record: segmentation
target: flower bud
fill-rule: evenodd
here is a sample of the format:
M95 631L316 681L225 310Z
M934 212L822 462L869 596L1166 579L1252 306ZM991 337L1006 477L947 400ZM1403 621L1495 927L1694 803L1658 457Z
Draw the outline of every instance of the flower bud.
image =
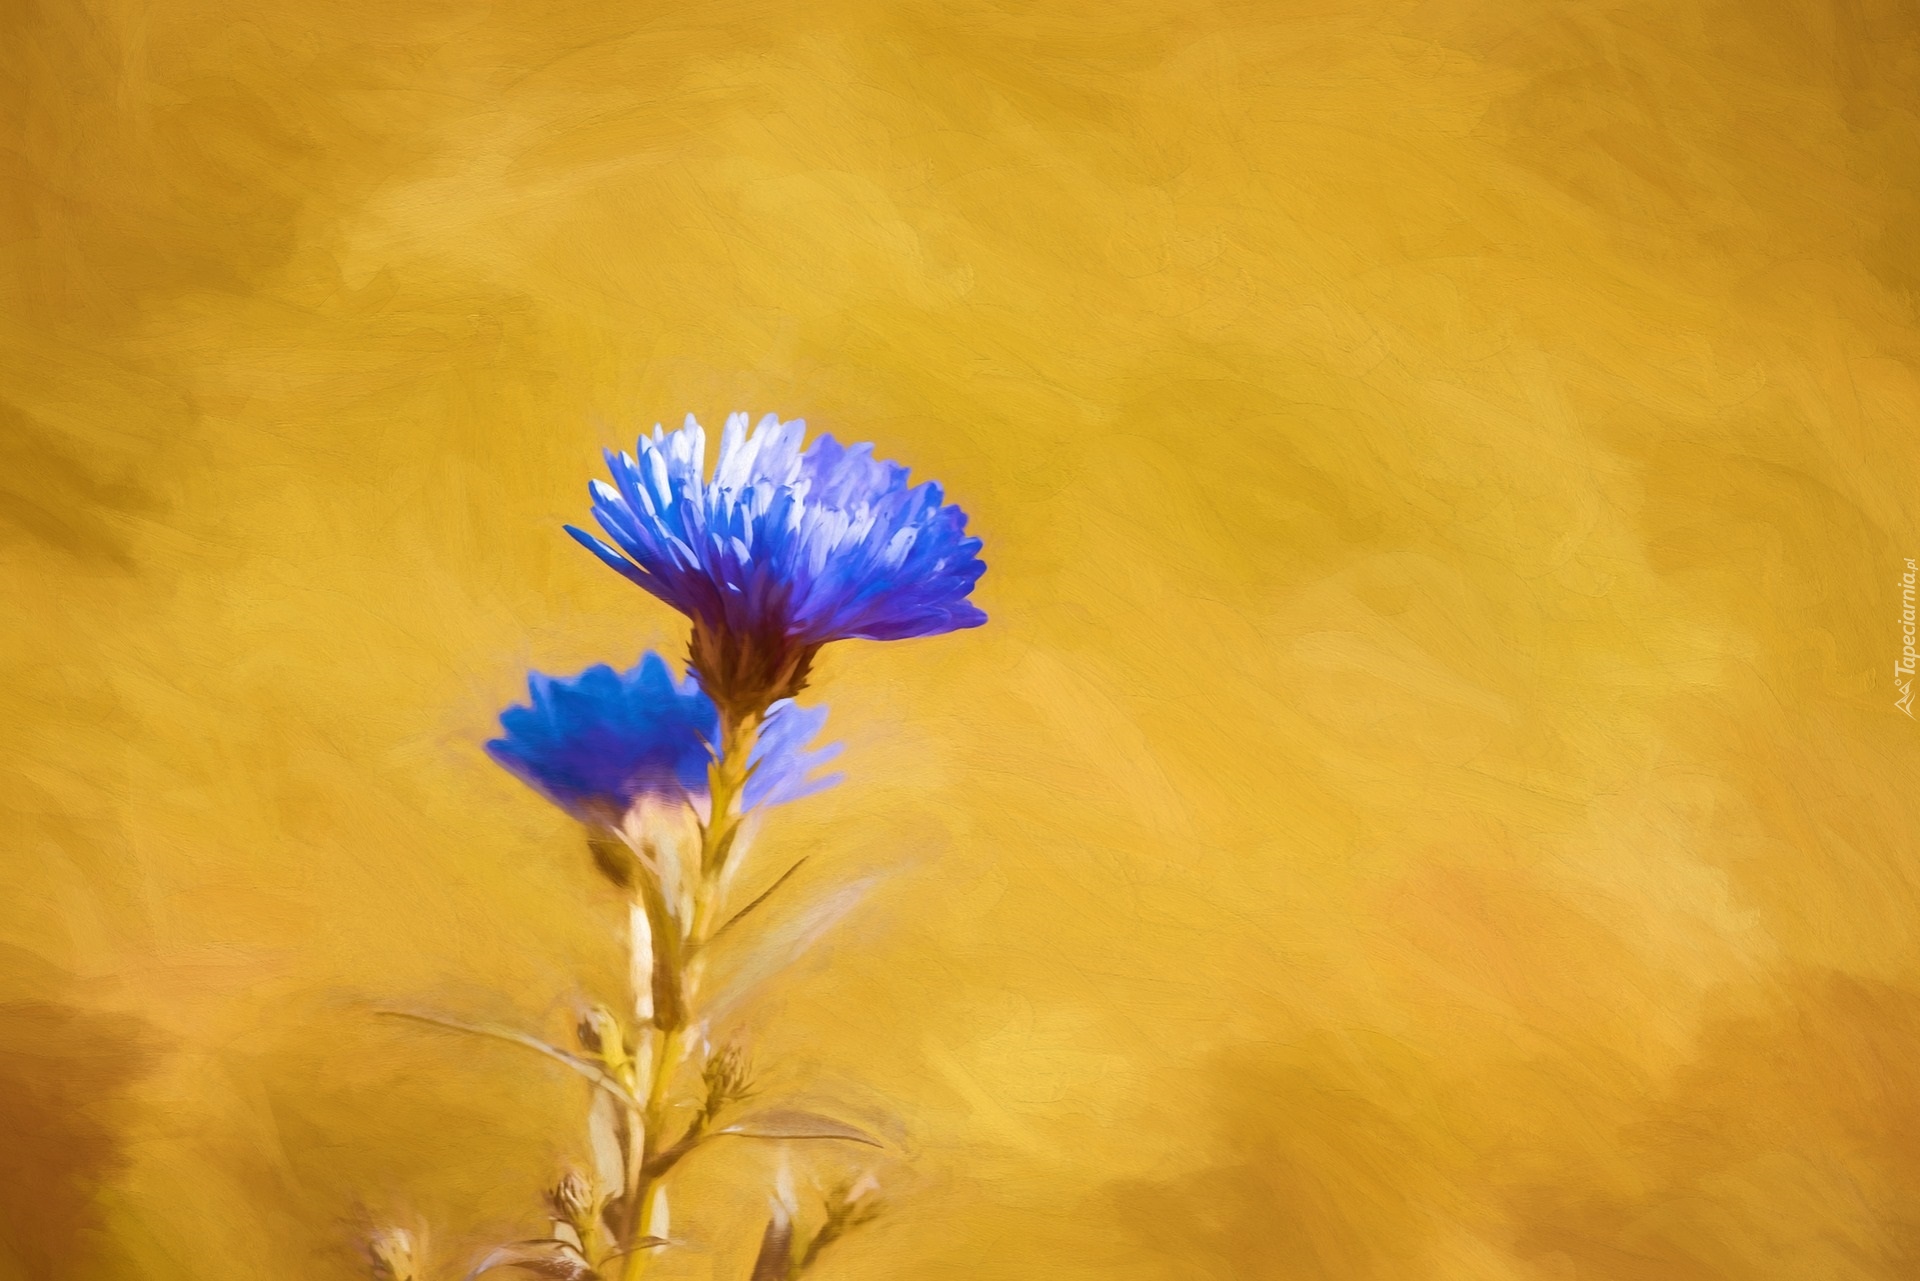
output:
M594 829L589 836L589 850L596 868L618 888L629 890L637 883L639 868L633 852L624 844L607 836ZM607 817L598 819L602 825L609 827L618 826L617 818Z
M569 1168L549 1191L549 1200L557 1216L578 1228L591 1223L598 1208L594 1190L588 1178L576 1169Z
M624 1062L625 1054L624 1039L620 1023L605 1006L594 1005L582 1016L576 1026L576 1034L583 1049L609 1063Z
M378 1281L415 1281L415 1244L412 1234L404 1229L389 1227L375 1232L367 1244L372 1257L374 1274Z
M576 1025L576 1034L581 1048L589 1053L597 1055L602 1052L602 1041L594 1020L589 1016L581 1016Z
M744 1053L738 1044L729 1044L711 1055L704 1064L703 1075L707 1095L705 1109L710 1120L729 1104L746 1099L752 1095L750 1074Z

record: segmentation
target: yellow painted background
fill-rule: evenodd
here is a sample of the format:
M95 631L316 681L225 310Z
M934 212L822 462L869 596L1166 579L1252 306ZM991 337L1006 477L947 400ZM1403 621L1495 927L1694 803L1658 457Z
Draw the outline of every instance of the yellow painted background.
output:
M477 750L530 664L561 671L679 643L674 619L564 539L603 447L686 411L796 414L945 481L987 541L986 630L929 642L836 647L819 674L851 782L780 816L762 850L815 853L810 880L902 867L823 956L759 1006L763 1080L902 1119L892 1214L832 1255L823 1278L1819 1281L1920 1276L1919 726L1892 707L1902 559L1920 554L1914 435L1920 416L1920 16L1898 0L1170 4L102 3L11 0L0 23L0 594L0 725L0 1279L352 1277L360 1217L419 1216L452 1268L488 1233L522 1234L572 1132L577 1084L529 1055L373 1021L365 1006L396 999L562 1031L573 996L617 983L613 913L566 824ZM750 1214L766 1156L740 1147L700 1167L679 1222L698 1243L667 1276L745 1276L739 1240L693 1201Z

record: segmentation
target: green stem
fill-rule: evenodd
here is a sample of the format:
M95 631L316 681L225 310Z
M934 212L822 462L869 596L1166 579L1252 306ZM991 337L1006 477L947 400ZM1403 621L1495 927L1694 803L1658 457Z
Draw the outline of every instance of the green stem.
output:
M686 1050L685 1040L702 965L697 958L722 906L719 888L741 824L740 801L762 717L758 715L723 720L719 755L709 770L710 812L702 831L700 863L691 919L679 946L655 949L656 966L664 956L678 969L669 986L679 997L668 1010L656 1004L655 1019L659 1034L652 1038L654 1058L643 1118L643 1148L638 1161L632 1161L622 1244L626 1252L621 1269L622 1281L639 1281L645 1274L650 1251L639 1246L662 1188L661 1177L648 1171L663 1150L672 1076ZM656 973L656 993L663 986Z

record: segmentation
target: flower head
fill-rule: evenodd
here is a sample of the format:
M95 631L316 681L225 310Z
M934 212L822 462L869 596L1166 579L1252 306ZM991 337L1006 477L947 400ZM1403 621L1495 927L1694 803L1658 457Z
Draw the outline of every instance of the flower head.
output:
M693 676L678 681L660 655L649 652L627 673L599 664L571 678L555 678L536 672L529 677L530 705L510 707L500 717L504 734L485 745L494 760L577 818L603 822L615 820L643 796L696 801L708 795L708 770L719 730L719 713ZM835 782L838 777L813 778L814 771L839 752L837 745L811 750L807 745L824 725L828 711L783 701L770 708L752 753L742 802L748 809L791 801Z
M811 660L821 645L841 639L891 640L934 635L984 624L986 615L967 598L985 568L961 507L945 503L937 483L908 484L908 468L873 458L871 444L845 447L827 435L802 448L806 424L769 415L749 432L745 413L728 418L711 480L704 473L705 433L690 414L681 430L639 438L636 455L607 453L613 483L592 482L593 514L612 544L569 525L567 531L617 571L693 620L692 665L726 716L749 716L803 688Z

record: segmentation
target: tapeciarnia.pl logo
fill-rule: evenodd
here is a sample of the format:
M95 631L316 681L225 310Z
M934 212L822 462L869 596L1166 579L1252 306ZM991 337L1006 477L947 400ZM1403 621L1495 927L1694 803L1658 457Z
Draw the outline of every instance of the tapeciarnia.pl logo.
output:
M1898 695L1895 706L1913 719L1914 677L1916 666L1916 561L1908 557L1905 561L1906 570L1902 577L1902 609L1901 614L1903 649L1894 669L1895 685Z

